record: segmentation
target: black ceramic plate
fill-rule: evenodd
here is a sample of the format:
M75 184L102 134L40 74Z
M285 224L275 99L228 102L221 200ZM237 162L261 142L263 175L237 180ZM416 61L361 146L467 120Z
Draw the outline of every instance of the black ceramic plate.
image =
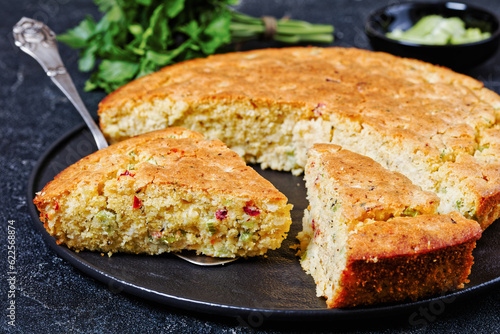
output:
M115 254L111 257L91 252L76 253L63 246L57 245L52 237L46 232L38 218L37 208L31 203L35 193L40 190L61 170L96 150L92 137L83 125L70 132L54 144L42 157L32 173L28 187L28 199L30 212L35 227L43 236L46 241L60 256L85 273L107 285L112 291L128 293L174 307L198 312L228 316L244 316L255 321L265 319L285 320L358 319L407 312L426 304L447 302L471 295L500 281L500 224L493 224L484 234L474 251L475 261L469 283L466 288L456 293L416 302L401 303L361 308L327 310L324 299L316 297L314 280L302 270L298 260L290 246L295 245L295 237L300 230L303 210L307 206L306 193L302 179L289 173L265 170L255 167L258 172L270 181L289 198L294 207L292 214L293 223L288 237L279 250L269 252L267 256L237 261L223 266L211 267L195 266L172 255L148 256L124 254Z

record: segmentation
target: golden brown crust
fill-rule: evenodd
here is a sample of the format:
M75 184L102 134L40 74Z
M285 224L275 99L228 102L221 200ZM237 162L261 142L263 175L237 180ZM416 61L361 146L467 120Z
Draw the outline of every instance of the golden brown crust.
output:
M475 246L474 238L468 242L442 249L438 249L422 254L383 258L376 262L361 260L350 261L342 275L342 286L337 299L327 301L328 307L332 308L341 307L353 307L359 305L368 305L386 302L403 301L407 300L414 301L418 299L440 294L462 288L464 283L468 282L467 278L470 273L470 269L473 263L472 251Z
M385 221L377 221L369 220L352 227L348 243L350 249L347 254L349 262L361 260L376 262L380 260L400 256L412 256L447 248L479 239L482 231L478 223L467 219L457 212L453 212L448 215L440 215L432 214L413 217L398 217Z
M139 163L130 173L134 176L136 191L152 183L159 185L173 185L214 194L220 194L235 195L272 202L286 200L285 196L281 193L269 182L260 176L251 168L234 152L230 150L221 142L217 140L205 140L201 134L181 128L169 128L138 136L110 146L85 157L56 176L54 180L47 184L40 194L35 197L34 202L39 208L76 189L83 183L90 184L95 184L97 188L107 180L109 176L116 179L118 170L125 171L132 160L131 154L144 157L146 161Z

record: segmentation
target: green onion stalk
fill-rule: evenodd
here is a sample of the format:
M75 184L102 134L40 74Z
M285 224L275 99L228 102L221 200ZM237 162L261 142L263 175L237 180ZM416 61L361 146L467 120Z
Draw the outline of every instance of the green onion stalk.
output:
M250 40L265 39L271 39L279 42L291 44L304 43L329 43L333 42L333 36L334 28L332 25L320 24L313 24L303 21L284 18L277 20L272 17L255 18L232 10L230 24L231 40L234 42L242 42Z

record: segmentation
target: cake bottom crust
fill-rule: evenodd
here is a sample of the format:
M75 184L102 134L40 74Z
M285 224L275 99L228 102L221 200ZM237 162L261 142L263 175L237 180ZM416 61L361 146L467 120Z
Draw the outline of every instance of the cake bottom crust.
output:
M421 254L378 259L378 261L356 260L348 263L341 276L339 288L335 298L326 301L329 308L353 307L360 305L366 305L398 301L413 301L434 295L444 294L448 292L463 288L465 283L469 282L467 278L470 273L470 269L473 263L472 251L475 247L476 241L472 240L465 243Z

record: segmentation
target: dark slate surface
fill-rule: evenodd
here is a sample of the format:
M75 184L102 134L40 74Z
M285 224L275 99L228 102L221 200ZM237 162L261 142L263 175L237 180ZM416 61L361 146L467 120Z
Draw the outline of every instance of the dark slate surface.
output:
M433 304L421 309L418 314L387 318L329 323L276 323L255 314L248 319L232 319L177 310L122 293L86 276L61 259L46 244L32 226L27 210L26 189L28 178L37 160L48 147L70 129L83 122L69 102L48 79L35 61L14 47L11 32L12 26L23 16L31 17L45 22L58 34L72 27L87 14L99 16L91 0L40 0L22 1L5 1L0 12L1 31L0 48L0 201L0 264L0 332L37 333L71 332L76 333L118 332L123 333L273 333L299 331L334 331L344 333L444 333L500 333L500 286L493 286L479 295L449 303ZM335 25L336 46L370 48L363 31L363 21L372 10L397 1L341 0L318 1L308 0L242 0L237 9L254 16L269 15L282 16ZM97 103L105 96L100 92L84 93L81 88L89 74L77 72L77 52L60 45L62 56L88 108L96 116ZM500 93L500 53L480 67L470 70L466 73L484 82L487 87ZM14 240L16 255L13 268L8 268L9 224ZM483 0L473 2L500 15L500 6L496 0ZM250 43L247 48L269 46L261 43ZM15 311L8 310L9 302L15 300ZM9 324L11 314L15 316L14 327Z

